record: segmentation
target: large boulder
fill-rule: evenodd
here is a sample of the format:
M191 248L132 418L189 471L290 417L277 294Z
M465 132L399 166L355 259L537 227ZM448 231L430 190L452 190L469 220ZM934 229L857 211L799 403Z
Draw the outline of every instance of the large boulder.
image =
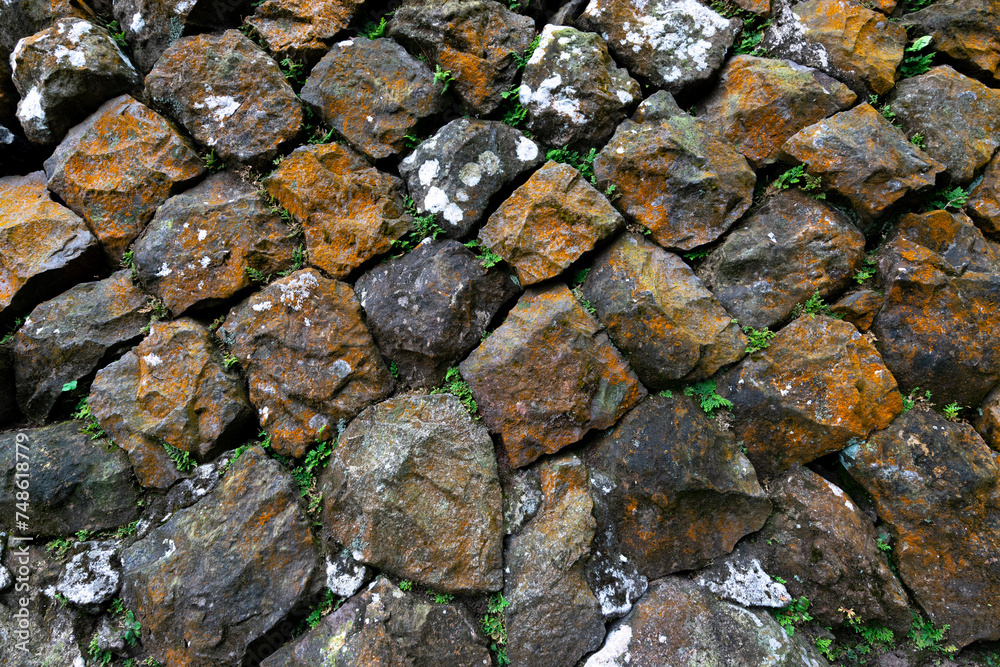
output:
M995 0L953 0L948 2L938 2L905 16L902 24L908 28L914 27L916 34L932 36L934 50L944 54L964 67L994 83L1000 83L1000 4Z
M328 50L331 39L349 26L363 2L359 0L265 0L245 22L258 34L263 45L279 61L286 59L311 65L315 64Z

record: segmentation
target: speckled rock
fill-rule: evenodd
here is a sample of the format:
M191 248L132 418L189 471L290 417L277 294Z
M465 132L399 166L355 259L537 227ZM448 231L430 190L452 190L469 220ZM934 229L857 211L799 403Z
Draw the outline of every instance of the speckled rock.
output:
M982 180L970 191L965 210L983 233L995 239L1000 239L1000 154L991 160L984 172Z
M45 164L48 187L81 216L95 232L112 264L117 264L126 249L152 217L157 207L206 171L195 149L172 123L129 96L123 95L107 102L85 121L72 129Z
M37 422L44 421L60 401L67 385L82 382L104 364L115 359L137 341L149 319L148 297L131 283L130 271L118 271L109 278L99 281L79 284L34 309L14 338L18 406L26 416Z
M298 134L304 116L299 100L274 61L236 29L180 38L166 50L146 78L146 93L154 105L184 127L201 146L212 151L220 160L262 166L270 163L271 158Z
M672 93L707 82L721 65L739 27L739 22L726 19L707 7L693 0L654 0L649 3L643 0L591 0L576 22L581 28L602 34L616 60L633 75Z
M442 2L418 3L405 3L397 10L389 24L389 34L415 52L425 53L432 65L451 72L454 77L451 87L469 112L481 116L492 113L503 101L501 94L512 87L518 73L515 55L522 55L534 37L534 22L528 17L514 12L495 0L447 0Z
M433 214L447 237L463 239L480 220L490 205L491 198L524 173L539 166L545 160L537 144L512 127L498 121L485 121L469 118L461 118L450 122L421 144L400 163L400 173L407 182L407 188L420 214Z
M264 187L280 206L288 210L304 232L310 263L335 278L344 276L367 261L390 250L393 242L410 230L410 216L405 214L402 181L373 167L360 155L340 144L301 147L282 161L277 170L264 180Z
M626 121L619 125L614 135L595 160L594 169L599 188L605 192L610 185L615 185L620 196L614 204L637 223L649 229L651 238L663 247L687 250L713 241L723 234L750 206L756 178L746 161L729 143L719 138L713 124L681 113L664 119L637 123Z
M597 256L581 289L618 349L623 353L642 382L651 389L659 389L676 380L700 380L709 377L721 368L742 358L747 340L730 315L680 258L663 250L645 238L625 233Z
M544 27L539 44L524 68L519 91L519 101L527 111L527 129L547 145L558 147L570 146L583 148L603 144L641 96L640 85L612 60L605 42L598 34L582 32L570 27L549 24Z
M786 319L797 305L806 301L818 291L823 298L846 287L861 266L865 249L865 237L843 214L797 189L777 192L726 238L699 269L715 296L742 325L757 328L772 327Z
M906 136L870 105L865 103L807 127L788 139L781 150L795 161L805 163L809 174L822 179L824 187L845 197L862 218L870 220L880 217L894 204L913 192L918 192L934 185L936 175L945 169L943 165L909 141Z
M874 430L884 428L902 411L902 399L894 379L874 347L851 325L826 316L803 315L781 330L766 349L754 353L720 379L718 393L732 402L733 430L760 476L775 476L795 463L805 463L865 439Z
M932 4L917 12L906 14L903 19L903 25L908 27L914 26L916 35L932 35L934 50L944 54L976 73L995 83L1000 81L1000 4L995 0L954 0Z
M487 270L471 251L456 241L448 240L442 242L424 243L411 252L370 270L357 281L355 288L369 327L383 355L395 363L400 376L412 387L434 387L441 384L447 371L477 345L497 311L518 293L513 281L500 269Z
M435 82L434 71L425 63L412 56L399 44L387 38L372 40L360 38L337 42L313 69L301 91L301 99L312 106L323 120L357 150L374 159L396 156L408 147L405 136L411 135L422 121L438 114L444 109L445 97L441 94L442 84Z
M673 572L702 567L712 559L730 552L740 538L761 528L772 507L756 478L754 468L739 450L732 434L719 431L691 398L680 396L669 398L654 395L628 414L615 428L596 440L585 456L592 470L592 486L601 499L595 511L601 533L613 532L623 555L636 564L639 571L651 580Z
M473 392L484 420L493 432L500 435L513 467L522 467L546 453L552 453L581 439L589 430L608 428L645 396L646 391L593 317L578 303L565 285L558 283L541 289L533 288L526 292L501 326L460 364L461 373Z
M345 430L319 483L323 494L323 525L330 535L348 548L355 559L408 580L445 592L479 592L499 590L503 583L501 494L492 442L484 426L473 421L457 398L448 394L394 398L363 412Z
M358 0L267 0L257 8L253 15L246 19L246 23L256 31L267 50L279 61L286 58L312 65L325 55L333 37L348 27L362 3Z
M57 591L73 604L94 609L112 599L118 591L121 578L119 568L117 548L115 542L85 542L80 546L81 550L67 563L56 587Z
M851 476L872 496L880 518L888 525L897 544L893 552L901 577L936 627L951 626L945 641L960 648L974 641L1000 639L1000 619L995 608L1000 589L1000 566L996 558L1000 528L1000 455L990 449L968 424L952 424L930 410L914 409L866 442L846 449L840 457Z
M818 70L801 66L792 61L739 55L729 61L721 72L719 84L702 105L700 116L712 122L717 132L747 158L751 165L758 168L775 162L783 143L798 131L828 116L851 106L858 98L848 87Z
M367 406L388 396L395 384L362 320L362 312L351 288L346 284L326 278L313 269L305 269L273 282L231 310L217 334L231 349L248 376L251 401L257 410L260 424L270 434L275 452L300 458L319 436L329 437L341 421L345 423Z
M484 245L507 261L514 269L521 285L528 286L556 276L586 252L592 250L596 244L616 231L625 223L621 214L571 165L548 161L496 209L478 235Z
M220 304L254 284L248 270L267 276L292 269L300 242L291 226L284 222L277 211L265 204L252 185L228 171L211 176L194 187L167 200L158 210L133 247L133 261L139 279L147 290L156 296L176 315L186 311Z
M38 144L51 144L59 142L69 129L109 99L142 85L138 74L105 30L85 20L77 18L64 18L57 20L53 26L20 41L10 57L14 83L22 98L17 107L17 117L28 139Z

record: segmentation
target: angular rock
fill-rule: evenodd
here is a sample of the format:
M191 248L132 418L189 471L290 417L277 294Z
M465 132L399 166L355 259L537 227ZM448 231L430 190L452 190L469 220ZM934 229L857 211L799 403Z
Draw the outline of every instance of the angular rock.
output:
M746 161L730 144L718 138L711 123L683 114L664 119L637 124L627 120L618 127L615 134L595 160L594 169L599 188L604 192L612 183L620 194L615 205L637 223L651 230L651 238L661 246L686 250L714 241L726 231L750 206L756 178Z
M69 534L82 530L97 531L126 524L139 517L136 501L140 498L125 453L113 447L105 440L96 441L81 431L81 423L71 421L40 428L0 434L0 470L4 471L0 483L0 507L3 511L0 528L6 531L13 530L17 500L19 478L23 487L24 471L30 475L31 531L37 537L47 537ZM23 463L30 463L30 469L25 471Z
M909 391L918 386L931 391L935 402L942 405L953 401L964 406L976 406L1000 380L1000 344L994 333L1000 325L1000 311L996 307L1000 294L1000 256L985 240L981 233L964 214L938 211L922 215L906 215L898 225L879 255L879 273L884 300L872 326L879 350L903 391Z
M400 377L414 388L439 386L445 378L446 372L477 345L498 310L518 293L515 283L502 271L485 269L480 259L459 242L447 241L421 244L413 251L370 270L357 281L355 290L366 315L367 324L384 356L396 364Z
M279 622L302 601L318 564L315 544L292 477L257 447L244 452L230 468L218 489L194 506L179 511L123 552L123 599L141 624L141 643L158 661L173 665L240 665L248 645Z
M1000 72L1000 5L994 0L955 0L951 2L933 4L917 12L906 14L902 23L906 28L915 27L916 34L932 36L934 50L943 54L996 83Z
M603 648L584 663L584 667L698 667L702 665L739 665L743 667L827 667L828 663L799 634L790 637L769 613L751 610L719 600L690 581L680 577L667 577L652 584L646 596L638 602L632 612L611 629Z
M411 56L403 47L390 39L357 39L338 42L312 70L301 92L301 98L311 106L324 121L356 149L373 159L381 159L397 155L407 148L406 135L412 135L422 121L438 114L444 109L444 98L433 71L424 63Z
M598 34L581 32L570 27L549 24L544 27L539 44L524 68L519 91L519 101L527 111L527 129L549 146L589 147L603 144L611 135L618 124L625 119L627 111L642 96L639 84L623 69L619 69L608 53L608 46Z
M101 370L94 380L89 401L91 412L111 438L128 453L140 482L144 487L167 488L180 477L163 445L191 453L197 461L208 460L220 451L236 445L251 426L254 413L239 375L233 370L225 369L221 352L213 346L209 330L192 320L183 319L167 323L154 323L149 336L119 360Z
M337 611L323 618L317 626L298 640L286 645L260 663L262 667L295 667L302 665L334 664L338 667L404 666L423 667L465 667L491 664L490 654L485 641L477 630L478 623L465 608L457 604L435 604L412 593L405 593L381 576L368 590L349 600Z
M701 273L717 298L742 325L756 328L773 327L791 315L795 306L808 300L817 292L823 297L846 288L862 265L865 249L865 237L843 213L797 189L776 192L715 250L701 267Z
M983 174L983 179L970 191L965 210L984 233L994 239L1000 239L1000 154L992 159Z
M535 36L534 23L529 17L515 13L502 4L493 0L447 0L443 2L407 3L398 9L389 25L389 35L417 52L426 54L431 64L454 75L451 87L470 113L481 116L493 113L504 99L500 95L512 87L518 72L515 56L523 54Z
M733 430L760 476L773 477L796 463L805 463L865 439L873 430L885 428L902 409L902 399L894 379L874 347L851 325L829 317L804 315L783 328L770 343L769 347L748 357L719 381L718 393L732 402Z
M523 467L541 456L578 441L590 430L608 428L646 395L646 391L593 317L578 303L565 285L555 284L544 289L532 288L525 293L502 325L460 364L461 374L472 390L484 419L492 431L500 435L513 467Z
M924 136L924 152L946 166L946 172L954 182L963 183L970 181L976 171L987 163L1000 143L1000 92L957 72L946 64L934 68L925 74L902 81L888 97L889 107L907 134L920 133Z
M83 382L103 365L115 359L136 342L149 320L148 297L131 282L130 272L124 269L103 280L79 284L34 309L14 338L18 406L26 416L37 422L44 421L54 409L67 384Z
M48 187L81 216L96 233L112 264L117 264L126 249L152 217L157 207L206 171L195 149L173 124L129 96L123 95L107 102L85 121L71 130L45 164Z
M731 550L740 538L761 528L772 507L756 479L754 470L729 433L721 432L691 399L681 396L670 398L654 396L629 413L615 428L597 440L587 453L594 491L602 497L596 514L601 532L613 532L623 555L634 561L640 572L651 580L679 570L696 569Z
M510 182L541 164L545 160L537 145L514 128L498 121L486 121L470 118L461 118L448 123L433 136L422 143L400 163L399 169L419 214L432 214L447 237L463 239L482 218L490 204L490 199Z
M738 547L734 552L713 562L710 566L700 571L694 582L722 599L728 600L746 607L759 607L782 608L788 606L793 600L784 584L780 583L764 570L757 558L749 557Z
M211 176L191 189L168 199L160 208L133 246L133 262L140 281L176 315L186 311L220 304L255 284L250 274L268 276L296 267L296 249L300 244L293 229L281 219L277 211L265 204L252 185L231 173L225 172Z
M788 59L802 65L816 68L845 83L856 93L864 98L871 93L882 95L894 86L896 70L903 58L907 37L905 28L899 22L890 22L887 16L851 0L807 0L793 5L791 0L784 0L773 8L771 25L764 33L762 44L772 56Z
M322 0L318 2L302 0L267 0L257 8L254 14L246 19L246 24L250 26L259 34L264 45L277 61L287 58L310 65L316 63L329 49L329 43L334 36L346 29L362 4L361 0Z
M104 29L80 18L65 18L57 20L52 27L21 40L10 56L13 81L22 98L17 107L17 117L28 139L38 144L52 144L60 141L69 129L109 99L139 87L141 82L137 72Z
M510 540L505 561L506 580L504 594L511 604L505 614L508 636L508 655L514 665L536 664L554 667L572 667L584 655L598 648L605 634L603 618L598 601L587 585L584 569L596 528L588 488L587 469L577 456L569 455L542 464L539 468L543 497L541 509L520 534Z
M110 601L118 591L121 577L119 569L117 549L114 542L84 542L82 546L83 550L75 555L65 567L56 588L69 602L81 606L95 608Z
M644 385L655 390L678 380L700 380L714 375L721 367L738 361L744 354L746 339L730 315L680 258L663 250L648 240L632 234L624 234L598 255L581 289L618 349L622 352Z
M505 535L511 535L519 533L527 522L537 514L542 502L542 491L536 468L513 470L510 477L503 480L504 486L504 515Z
M70 210L52 201L45 186L45 178L41 171L27 175L0 178L0 318L9 322L15 313L32 307L40 301L56 295L65 285L77 282L93 270L96 258L97 240L80 218Z
M858 97L843 84L818 70L801 66L792 61L739 55L727 62L721 73L719 84L705 102L699 116L711 121L719 135L734 145L755 168L774 163L784 142L800 130L832 114L850 107Z
M1 61L14 50L18 41L23 38L28 37L52 26L57 19L70 17L85 18L92 13L80 5L75 5L69 0L48 0L43 2L33 1L4 3L0 10L0 47ZM99 2L89 3L96 6Z
M1000 452L1000 386L992 391L987 396L978 410L978 414L973 422L974 427L984 440L993 450Z
M180 38L167 49L146 78L146 91L149 98L164 113L184 127L200 145L209 149L222 161L261 166L270 162L277 152L298 134L303 118L301 104L276 63L236 29Z
M313 269L305 269L274 282L231 310L217 335L230 347L248 376L251 401L257 410L261 426L270 434L275 452L298 458L325 432L327 437L341 421L345 423L366 407L388 396L393 388L393 380L362 320L362 312L351 288L346 284L325 278Z
M808 173L822 179L824 187L845 197L864 220L873 220L884 214L889 207L909 194L934 186L936 175L945 169L943 164L911 143L901 131L890 123L869 104L865 103L807 127L794 135L783 145L782 152L796 161L806 164Z
M358 154L339 144L304 146L284 159L277 170L264 180L264 187L280 206L288 210L304 230L310 263L333 277L343 277L369 260L390 250L393 243L410 229L410 218L405 212L402 182L397 178L379 171Z
M694 0L654 0L648 3L643 0L592 0L575 23L582 28L602 35L616 60L632 74L657 87L675 93L707 82L721 65L739 27L739 22L729 20Z
M621 215L573 166L550 161L538 170L493 213L478 234L484 245L507 261L515 269L520 285L528 286L556 276L598 243L618 230L625 223Z
M869 441L846 449L840 457L851 476L872 496L880 518L888 524L896 542L895 558L901 577L936 627L951 625L946 641L960 648L974 641L1000 639L1000 619L995 608L1000 589L1000 568L996 556L1000 547L1000 456L991 450L968 424L952 424L930 410L911 410L888 428L873 435Z
M882 303L882 295L870 289L864 289L849 294L830 306L831 312L835 315L839 315L843 320L852 324L863 333L869 330Z
M363 412L344 431L320 482L323 495L323 524L333 538L351 550L354 559L439 591L453 592L494 591L502 588L502 519L501 494L492 442L485 428L471 419L458 399L451 394L395 398Z
M670 119L675 116L687 114L678 105L673 95L666 91L661 90L654 93L642 101L631 118L632 121L639 124Z

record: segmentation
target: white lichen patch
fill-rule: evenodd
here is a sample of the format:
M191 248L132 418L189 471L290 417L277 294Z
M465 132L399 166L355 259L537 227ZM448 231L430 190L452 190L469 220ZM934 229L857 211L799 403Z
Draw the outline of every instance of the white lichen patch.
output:
M338 378L343 379L350 375L352 369L350 365L346 360L338 359L332 364L331 369L332 371Z
M586 119L580 111L580 102L572 96L576 94L575 88L571 86L562 87L562 76L557 72L548 77L541 82L537 90L533 91L529 86L522 84L519 90L519 99L521 104L535 114L539 114L548 109L568 118L571 122L579 124L585 123Z
M251 308L256 312L260 312L265 311L271 309L273 304L270 300L266 300L252 305Z
M531 55L528 61L527 65L538 65L542 60L548 47L553 40L555 31L564 29L566 27L548 24L543 28L538 45L535 50Z
M161 267L154 275L157 277L167 277L173 272L164 261L161 266Z
M538 145L527 137L521 136L516 147L516 154L519 160L524 161L530 161L536 159L539 153Z
M500 170L502 163L499 157L493 152L488 150L483 152L477 157L477 161L481 166L487 175L493 176L497 174Z
M34 120L38 120L40 125L44 127L46 115L41 104L42 98L38 87L32 87L23 99L19 103L17 109L17 117L23 124Z
M317 279L313 273L303 273L286 282L275 283L280 292L279 300L284 305L289 306L292 310L297 311L301 308L303 301L311 296L310 288L315 287L318 283Z
M334 560L326 559L326 585L334 594L343 598L347 598L353 595L362 588L367 575L366 566L346 558L339 558Z
M439 172L439 161L435 159L424 162L420 167L418 171L418 178L421 185L427 188Z
M67 38L71 43L75 44L79 42L82 36L90 32L93 26L87 21L80 19L72 20L72 26L67 33ZM63 25L58 29L59 34L63 34Z
M204 103L196 103L192 105L194 109L208 108L212 113L217 123L222 123L236 112L242 104L232 97L227 95L221 96L211 95L206 97Z
M158 355L151 353L142 357L143 360L148 366L155 367L162 364L162 359Z
M136 12L133 17L129 26L130 30L134 33L140 32L145 26L145 22L140 12Z
M198 241L204 241L207 237L208 233L207 230L203 229L199 229L198 232L197 237Z
M748 561L736 562L729 560L724 562L727 572L708 572L695 579L695 583L709 590L716 595L747 606L758 606L780 608L788 604L791 597L785 586L772 579L763 569L758 559L754 558Z
M87 551L78 554L68 563L57 584L56 590L74 604L83 605L101 604L110 600L118 590L120 575L110 562L115 550L110 545L90 543L94 545Z
M479 164L470 162L463 166L459 172L459 180L468 187L475 187L480 181L482 177L482 169Z
M185 15L189 12L196 2L198 0L180 0L174 7L174 12L179 15Z
M622 624L609 633L601 650L591 656L585 663L583 667L624 667L631 662L631 656L629 652L629 648L632 638L632 627L626 624Z
M464 215L461 209L455 203L451 202L447 194L440 188L433 186L429 188L424 200L423 206L424 210L434 213L441 213L449 223L456 224L462 221Z
M616 90L616 95L622 105L627 105L631 103L634 99L632 95L626 91L620 89Z
M58 62L62 62L67 59L72 66L82 68L86 66L86 60L85 55L82 51L69 49L61 44L54 49L53 54Z

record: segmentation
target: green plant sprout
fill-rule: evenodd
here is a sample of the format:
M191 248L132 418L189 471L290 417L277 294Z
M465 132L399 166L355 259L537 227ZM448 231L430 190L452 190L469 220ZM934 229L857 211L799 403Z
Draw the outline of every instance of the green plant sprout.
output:
M685 387L683 391L684 395L697 398L703 411L710 417L714 416L714 411L719 408L726 409L731 409L733 406L731 401L719 395L716 391L717 386L715 379L710 379Z
M440 65L436 65L436 69L434 75L434 79L435 83L442 83L441 95L446 93L451 83L456 80L456 79L451 70L443 70Z

